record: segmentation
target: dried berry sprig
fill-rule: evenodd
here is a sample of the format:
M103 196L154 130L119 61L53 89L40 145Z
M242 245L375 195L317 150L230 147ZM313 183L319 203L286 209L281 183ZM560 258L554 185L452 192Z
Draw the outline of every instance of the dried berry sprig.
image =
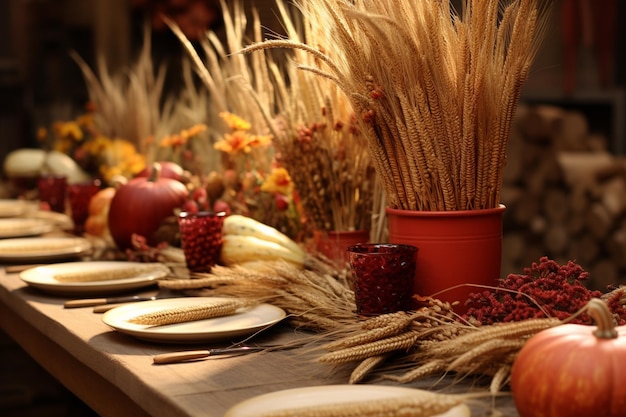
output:
M600 291L588 289L584 284L590 274L572 260L565 265L561 265L547 257L541 257L538 263L533 263L531 267L524 268L524 274L509 274L505 279L501 279L497 289L470 294L466 303L468 307L466 318L476 320L483 324L490 324L501 322L519 321L532 318L552 317L564 320L583 308L590 299L596 297L602 297L606 300L616 317L618 324L626 324L626 313L620 300L623 295L623 290L619 289L605 295ZM573 323L592 324L591 318L585 315L581 315L572 321Z

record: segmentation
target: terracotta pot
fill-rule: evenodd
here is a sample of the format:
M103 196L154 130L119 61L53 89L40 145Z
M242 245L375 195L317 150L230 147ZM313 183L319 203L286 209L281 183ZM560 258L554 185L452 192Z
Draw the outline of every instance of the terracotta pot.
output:
M444 301L461 303L454 309L460 313L465 311L464 304L469 293L482 291L482 289L468 284L496 286L501 273L502 235L502 223L505 206L501 205L497 208L477 210L451 211L414 211L387 208L390 243L410 244L418 247L419 253L414 284L414 293L423 296L433 296Z
M349 261L349 255L347 251L348 247L361 243L369 243L369 231L365 230L349 231L322 231L316 230L313 235L314 239L314 244L317 251L325 256L335 263L339 267L345 267Z

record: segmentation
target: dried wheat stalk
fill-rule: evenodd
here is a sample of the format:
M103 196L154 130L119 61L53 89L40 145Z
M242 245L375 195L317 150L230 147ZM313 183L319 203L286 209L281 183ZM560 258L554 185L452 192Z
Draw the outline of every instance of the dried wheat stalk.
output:
M347 401L328 404L319 404L312 406L291 407L259 414L263 417L383 417L424 417L440 415L474 397L470 395L433 393L416 389L414 393L396 397L356 401Z
M0 253L7 253L12 254L19 253L42 252L58 250L72 250L83 243L81 238L75 238L73 239L69 238L64 240L46 239L31 242L29 241L25 241L21 243L11 243L10 245L0 246ZM11 232L15 231L19 231L19 227L14 229L5 229L0 226L0 231L10 230Z
M121 267L108 270L97 270L64 272L52 275L54 279L59 282L87 282L108 281L125 279L129 279L148 274L154 274L161 275L169 273L169 268L161 263L148 263L137 266Z
M427 303L425 307L412 313L402 312L383 315L344 327L341 332L333 332L333 340L321 346L325 352L318 359L323 362L342 363L356 363L350 378L354 384L364 379L377 368L377 372L387 379L405 383L424 377L452 373L460 375L486 375L492 377L491 392L496 394L508 380L510 368L516 355L528 338L540 331L561 324L559 320L550 318L476 327L460 322L454 315L450 306L438 300L420 300ZM381 356L395 351L394 361L386 362Z
M542 330L561 324L559 320L547 318L531 320L531 325L525 321L500 324L487 326L459 328L457 334L444 341L431 339L419 340L411 351L395 369L405 368L405 372L400 375L385 375L386 378L401 382L409 382L418 378L443 373L454 373L460 375L486 375L492 377L491 392L496 394L508 379L510 369L517 354L526 341L532 336Z
M128 319L130 323L155 326L179 323L201 320L212 318L221 317L234 314L241 308L251 306L250 302L239 300L241 299L225 299L210 302L206 304L191 305L187 306L170 308L142 314Z
M362 360L353 371L350 376L349 380L349 384L356 384L360 382L367 376L377 367L379 366L387 360L392 353L384 353L375 356L371 356Z
M354 295L345 281L345 276L338 272L336 276L329 275L327 269L317 270L303 270L283 262L267 262L263 270L257 268L253 270L240 266L231 267L215 266L209 274L195 274L189 279L169 280L158 283L161 287L180 290L192 290L195 295L227 296L238 297L271 303L282 308L290 315L289 319L292 324L317 331L337 329L354 320Z
M465 0L463 15L456 15L447 1L431 0L417 2L406 0L385 0L370 2L309 0L299 2L306 21L322 22L334 44L317 43L317 39L307 39L305 44L297 39L271 40L254 44L244 49L244 53L271 48L288 48L309 53L314 59L302 63L300 68L332 81L346 93L360 118L372 160L384 186L389 205L395 208L418 210L446 210L490 208L499 205L506 146L513 113L539 43L545 10L538 0Z
M210 274L195 274L191 279L160 281L159 286L178 289L192 289L196 295L227 296L270 302L286 310L292 325L314 330L318 333L316 349L320 353L318 361L354 366L350 379L350 383L357 383L374 374L399 382L406 383L422 377L452 373L462 376L473 375L484 375L492 377L491 392L497 394L508 380L510 369L516 355L527 339L541 330L561 324L560 320L547 318L477 327L459 320L449 303L429 298L418 298L420 307L414 311L390 313L365 319L354 314L354 294L339 273L333 275L327 270L301 270L283 262L267 262L264 269L248 269L244 267L214 267Z

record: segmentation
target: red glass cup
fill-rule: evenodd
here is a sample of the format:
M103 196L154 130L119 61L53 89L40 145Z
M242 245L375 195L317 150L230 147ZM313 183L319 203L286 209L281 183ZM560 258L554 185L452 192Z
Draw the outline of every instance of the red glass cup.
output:
M179 213L178 221L180 232L182 248L185 255L187 267L191 272L210 272L212 266L216 265L219 261L222 244L222 227L226 213L222 212L217 213L201 211L196 213L186 212Z
M64 213L66 205L66 197L67 179L65 176L49 175L44 175L38 178L37 186L39 194L39 200L42 202L47 203L51 210L57 212Z
M67 191L71 215L74 225L74 234L82 234L84 231L84 226L89 214L89 205L92 198L101 188L101 181L95 178L94 180L85 182L74 183L67 185Z
M384 314L411 309L418 248L410 245L392 244L379 244L373 243L356 245L347 248L354 287L357 314L369 316Z

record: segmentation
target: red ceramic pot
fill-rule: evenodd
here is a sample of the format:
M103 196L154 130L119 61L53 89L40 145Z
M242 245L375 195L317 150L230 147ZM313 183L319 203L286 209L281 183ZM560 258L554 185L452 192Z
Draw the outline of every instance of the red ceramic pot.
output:
M365 230L358 230L356 231L314 231L314 242L316 250L325 256L341 268L346 267L349 261L349 256L347 250L348 247L361 243L369 243L369 231Z
M419 250L414 287L414 293L423 296L433 296L444 301L461 303L454 309L460 313L465 311L464 304L469 293L483 291L479 286L496 286L501 273L502 241L502 223L505 206L491 209L446 211L416 211L387 208L390 242L416 246Z

